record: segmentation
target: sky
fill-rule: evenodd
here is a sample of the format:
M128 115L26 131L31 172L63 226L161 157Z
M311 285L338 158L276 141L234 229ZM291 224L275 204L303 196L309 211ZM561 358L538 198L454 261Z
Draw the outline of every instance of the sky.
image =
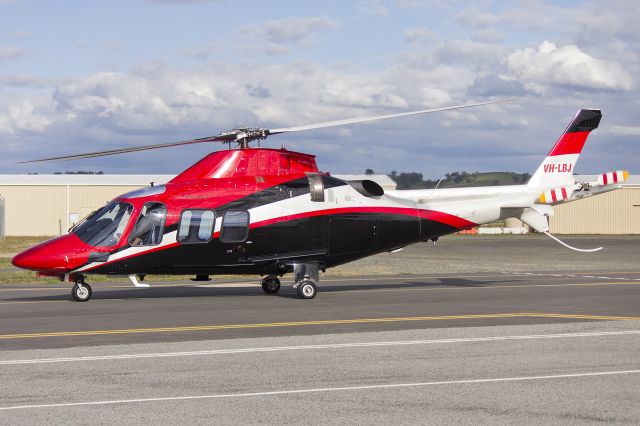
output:
M175 174L210 152L226 148L218 144L202 144L85 160L16 165L18 161L203 137L237 126L279 128L346 118L410 111L506 98L518 98L511 103L275 136L262 145L316 154L320 169L333 173L363 173L368 167L378 172L417 172L434 179L454 170L533 172L579 108L601 108L604 114L599 128L591 134L575 172L590 175L622 168L640 175L640 31L640 1L459 1L455 0L269 1L191 0L56 1L0 0L0 174L61 172L79 170L124 174Z

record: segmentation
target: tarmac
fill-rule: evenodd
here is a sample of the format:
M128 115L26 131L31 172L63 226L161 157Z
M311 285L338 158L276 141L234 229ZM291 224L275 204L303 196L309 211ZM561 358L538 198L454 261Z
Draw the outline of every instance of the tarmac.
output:
M638 237L573 237L572 245L603 245L606 249L593 255L570 253L547 240L517 237L444 238L435 248L423 243L392 255L381 255L330 271L321 280L317 298L300 301L286 280L279 295L265 295L254 280L156 283L151 289L136 289L124 281L94 284L94 297L87 303L71 302L68 285L10 285L0 287L0 424L69 423L171 423L262 424L267 423L350 424L374 423L405 424L553 424L640 423L640 275ZM457 261L470 253L473 272L459 267Z

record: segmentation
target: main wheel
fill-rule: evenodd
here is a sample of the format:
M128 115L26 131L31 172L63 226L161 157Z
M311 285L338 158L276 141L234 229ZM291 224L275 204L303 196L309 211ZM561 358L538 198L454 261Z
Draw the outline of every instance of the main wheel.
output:
M311 299L315 297L317 293L317 286L312 280L306 279L299 284L297 288L297 292L298 296L302 299Z
M263 291L268 294L274 294L278 292L281 286L281 282L280 281L277 277L273 276L267 276L261 281Z
M72 289L72 296L76 301L80 302L84 302L88 301L91 297L92 293L92 289L88 284L84 283L75 283Z

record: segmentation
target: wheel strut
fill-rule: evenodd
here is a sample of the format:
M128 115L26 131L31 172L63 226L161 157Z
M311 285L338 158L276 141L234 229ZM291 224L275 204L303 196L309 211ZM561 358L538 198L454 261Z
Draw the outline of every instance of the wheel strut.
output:
M313 299L317 293L317 284L319 281L319 269L317 263L296 263L293 265L294 275L294 284L293 286L296 290L299 298L304 299Z

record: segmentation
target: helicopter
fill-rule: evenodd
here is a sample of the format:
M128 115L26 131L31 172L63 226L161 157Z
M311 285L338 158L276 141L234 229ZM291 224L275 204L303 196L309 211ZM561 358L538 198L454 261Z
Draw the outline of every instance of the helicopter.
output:
M89 158L207 142L229 143L229 149L212 152L164 184L148 186L119 196L72 227L68 234L43 242L13 257L12 262L16 267L36 271L39 276L54 276L73 284L71 293L74 300L85 303L92 297L92 290L88 280L91 275L127 276L135 287L150 287L143 279L149 274L181 274L194 276L193 281L208 281L212 275L254 274L262 277L261 286L266 294L279 293L282 275L293 273L293 286L300 299L312 299L317 295L320 271L382 252L395 252L410 244L431 240L434 244L439 237L508 218L518 218L538 232L544 233L569 249L585 252L597 251L603 248L581 249L570 246L549 233L548 217L554 213L552 206L617 189L629 174L622 170L600 174L594 182L577 182L573 175L576 163L590 132L598 127L602 114L598 109L580 109L527 183L519 185L413 190L385 190L373 180L342 180L318 170L314 155L293 151L249 146L273 135L494 104L509 101L503 100L333 121L287 128L236 128L213 136L190 140L31 160L23 163Z

